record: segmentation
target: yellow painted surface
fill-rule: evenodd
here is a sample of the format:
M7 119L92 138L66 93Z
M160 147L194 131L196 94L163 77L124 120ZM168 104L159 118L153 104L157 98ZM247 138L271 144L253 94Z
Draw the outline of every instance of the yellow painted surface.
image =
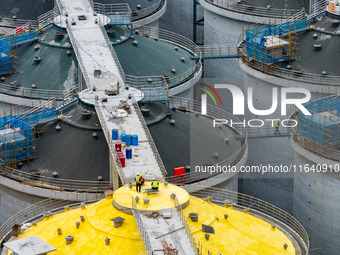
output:
M119 255L147 255L133 216L116 210L112 205L112 198L106 198L96 203L89 205L84 209L79 208L57 214L43 220L30 228L20 235L20 239L35 235L57 248L56 252L48 253L55 255L67 254L96 255L110 254ZM204 201L194 197L190 197L190 204L183 212L187 215L192 212L197 212L199 216L199 222L193 222L187 217L190 226L197 242L202 245L206 255L208 250L213 254L234 255L267 255L284 254L291 255L295 254L295 250L290 240L278 229L272 230L271 225L263 220L236 210L224 208ZM169 186L169 190L159 196L151 197L155 207L171 207L168 201L174 202L169 197L174 191L184 201L189 198L186 192L180 188ZM126 199L126 206L131 202L131 190L123 186L112 195L117 199ZM205 241L202 224L214 227L215 235L211 234L210 239ZM121 227L115 228L111 219L119 216L125 219ZM71 245L66 245L65 235L74 235L74 240ZM105 237L111 238L109 246L105 245ZM288 243L288 249L284 251L283 244ZM62 231L62 235L56 234L59 227ZM80 221L80 216L85 216L85 222ZM77 230L75 222L80 222L80 226ZM228 220L224 219L224 214L229 214Z
M132 208L132 196L134 197L138 196L140 199L139 203L137 204L137 208L143 210L151 210L158 211L165 207L172 208L174 207L174 201L169 197L172 193L176 194L180 204L184 204L189 200L190 196L187 191L177 186L169 184L166 188L163 183L160 183L159 192L156 194L149 194L143 193L143 189L151 189L151 182L146 182L144 186L142 186L142 192L140 193L136 192L136 187L134 186L130 188L126 185L115 191L113 195L113 200L118 204L124 207L128 208ZM143 203L143 198L149 198L150 202L148 206Z
M188 216L187 219L192 230L195 238L203 247L204 251L209 251L213 254L234 255L264 255L287 254L291 255L295 254L294 246L287 236L281 231L277 229L273 230L270 224L263 220L236 210L224 208L204 201L194 197L190 197L190 206L183 211L187 215L192 212L197 212L199 216L198 222L192 222ZM208 242L205 238L202 229L202 224L208 225L214 227L215 234L211 234ZM288 244L288 248L286 251L283 247L284 242ZM229 215L227 221L224 217L224 213Z
M123 255L129 254L136 255L146 255L146 251L133 216L125 214L116 210L112 205L112 199L104 199L96 203L88 206L83 210L79 208L57 214L51 217L47 220L45 219L27 230L19 236L20 239L35 235L57 248L57 251L49 253L55 255L66 255L79 254L83 255L87 254L92 255L112 254ZM120 228L114 228L114 224L110 219L114 218L119 216L125 219ZM74 235L74 241L70 244L66 246L65 235ZM105 245L105 238L107 237L111 239L109 246ZM57 232L58 227L62 229L62 235L58 236ZM75 224L76 220L80 222L80 227L77 229ZM85 222L79 221L82 214L85 218Z

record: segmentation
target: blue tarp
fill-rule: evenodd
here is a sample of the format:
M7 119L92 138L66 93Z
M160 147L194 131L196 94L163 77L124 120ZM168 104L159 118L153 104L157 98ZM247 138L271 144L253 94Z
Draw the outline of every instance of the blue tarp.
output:
M13 72L13 58L9 56L12 48L11 44L8 43L0 40L0 74L4 74L8 73Z
M30 32L26 32L14 35L11 35L0 37L0 41L1 40L10 44L13 46L17 46L34 41L38 40L38 31L28 31Z
M259 27L251 28L245 31L246 38L244 42L245 46L246 46L246 50L248 57L253 58L261 62L268 64L273 63L277 63L281 60L289 61L291 57L287 55L283 51L283 57L277 58L272 57L271 50L267 50L264 46L266 42L266 38L264 37L271 36L276 36L281 37L289 34L290 33L296 33L304 31L309 29L309 22L306 20L301 20L299 21L291 22L278 25L274 26L270 25Z
M0 164L4 164L9 162L23 160L27 159L34 158L35 154L33 135L33 128L25 123L19 119L13 120L16 119L12 116L8 116L0 119L0 123L5 124L5 125L11 123L9 129L2 129L0 136Z
M34 158L34 142L33 138L34 126L56 120L59 111L54 108L50 108L52 109L43 110L36 112L18 116L12 116L12 115L0 118L0 164L11 162L17 160L24 160Z

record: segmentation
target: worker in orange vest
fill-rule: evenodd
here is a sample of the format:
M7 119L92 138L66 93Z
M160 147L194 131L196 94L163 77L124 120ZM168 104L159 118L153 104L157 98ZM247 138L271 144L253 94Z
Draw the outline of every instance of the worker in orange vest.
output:
M140 175L141 185L143 186L145 182L145 180L142 174Z

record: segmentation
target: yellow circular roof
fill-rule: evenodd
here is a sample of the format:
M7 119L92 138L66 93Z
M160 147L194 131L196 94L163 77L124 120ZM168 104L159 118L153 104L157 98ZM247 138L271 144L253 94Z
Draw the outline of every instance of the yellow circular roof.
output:
M78 208L56 214L39 222L22 233L18 238L20 239L36 235L57 249L57 250L48 254L55 255L63 254L74 255L101 255L105 254L126 255L146 255L146 251L133 215L127 214L114 208L111 197L86 206L85 209ZM278 255L284 254L289 255L295 255L295 249L293 243L281 230L272 228L270 223L244 212L231 208L225 208L192 196L190 198L190 204L183 210L195 239L207 254L207 250L212 254L234 255L238 254L247 255L261 255L265 254ZM173 205L169 195L175 191L182 203L189 200L189 194L181 188L170 185L167 189L161 185L160 195L148 195L141 193L137 195L151 197L150 204L155 209ZM113 193L113 198L128 206L135 191L126 187L122 187ZM205 240L202 223L214 228L216 234L211 234L209 240ZM117 217L125 218L121 227L115 228L112 219ZM194 212L199 214L198 222L192 222L188 214ZM74 241L66 246L65 236L74 235ZM110 240L110 245L106 245L104 240L107 236ZM62 232L61 236L56 232L59 227ZM289 245L286 250L282 247L285 243ZM81 222L80 216L84 216L85 221ZM78 229L75 224L78 220L80 224ZM228 214L228 219L224 218L224 214ZM128 200L123 202L124 198Z

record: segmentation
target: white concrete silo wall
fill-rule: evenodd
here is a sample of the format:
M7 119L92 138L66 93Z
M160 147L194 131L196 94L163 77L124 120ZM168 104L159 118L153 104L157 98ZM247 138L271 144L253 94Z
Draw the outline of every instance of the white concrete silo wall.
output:
M340 173L331 175L327 174L309 172L309 173L295 173L294 194L294 215L297 219L305 228L311 240L310 255L322 255L339 254L340 246L339 237L340 229L340 225L339 221L340 217ZM293 143L293 147L296 151L296 157L294 163L299 165L310 164L308 165L329 163L329 160L323 159ZM333 162L333 164L339 164L339 162Z
M215 59L213 60L205 60L204 67L205 77L210 77L221 78L220 80L236 85L246 92L246 87L254 87L255 95L257 99L256 105L261 109L267 109L271 102L271 90L274 85L255 81L253 77L247 76L238 64L238 59ZM217 44L233 44L237 45L242 29L247 27L252 24L244 17L238 20L228 14L231 14L214 10L210 8L205 10L204 15L204 39L206 45ZM255 196L278 206L291 213L293 210L292 202L293 198L293 180L285 178L272 179L256 178L246 178L241 181L242 183L240 192ZM288 160L286 163L293 160L293 154L287 138L272 138L268 139L263 139L249 140L249 152L247 165L259 165L268 162L275 165L278 162ZM232 111L232 101L231 94L222 93L225 110ZM247 112L246 112L245 119L258 118Z
M294 173L294 181L288 182L286 188L293 186L293 214L306 229L311 240L311 255L338 254L340 247L338 240L340 229L339 219L340 215L340 172L333 175L309 172L310 173ZM289 138L289 144L286 138L279 138L275 139L261 139L255 143L249 142L249 149L250 153L249 158L253 159L264 155L268 155L268 161L286 161L296 166L301 166L317 164L324 164L331 165L340 163L326 159L306 150L293 142ZM245 89L250 86L254 87L254 98L261 99L255 102L255 106L267 108L271 105L271 91L273 87L277 87L280 93L281 87L300 87L308 89L312 94L312 96L325 90L325 86L316 84L298 82L298 81L284 79L267 75L241 64L242 69L245 71ZM242 191L246 193L254 189L253 195L258 197L265 196L265 200L269 202L276 197L274 196L279 189L275 190L273 182L268 182L261 180L268 185L262 185L264 188L262 192L253 184L254 180L249 179L246 183L246 188L251 190ZM284 205L292 202L290 198L290 192L284 192L284 187L283 185L280 194L276 199L282 200L282 207L288 210ZM284 200L284 195L289 195L289 200ZM255 164L257 163L249 160L248 164ZM264 161L259 158L259 163ZM251 117L251 113L246 115ZM283 179L280 184L284 184ZM269 194L261 194L267 192Z
M193 36L193 1L183 0L171 0L167 2L167 10L160 20L160 28L166 29L182 35L192 40Z
M228 44L233 44L236 46L239 37L243 29L249 25L245 22L234 20L224 17L205 9L204 14L204 41L205 45ZM210 60L205 60L205 77L226 78L232 78L234 85L237 85L242 88L243 84L243 72L238 65L236 59L214 59Z

